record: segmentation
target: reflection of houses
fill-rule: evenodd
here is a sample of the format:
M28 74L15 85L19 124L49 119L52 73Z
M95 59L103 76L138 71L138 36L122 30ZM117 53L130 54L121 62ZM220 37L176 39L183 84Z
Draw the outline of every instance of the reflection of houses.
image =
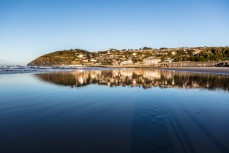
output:
M109 87L116 86L126 86L137 87L149 88L153 87L172 88L195 88L218 89L223 89L229 91L229 84L225 84L225 82L229 82L229 77L221 75L197 74L198 73L180 72L166 71L147 69L120 69L118 70L101 70L81 71L65 72L51 73L35 74L39 79L56 84L68 86L72 86L78 87L85 86L91 84L97 84L111 86Z
M160 60L162 59L157 59L150 57L145 59L144 58L143 63L146 65L157 64L162 61Z
M133 73L133 71L131 70L119 70L121 75L124 76L128 77L132 77Z
M77 79L80 84L84 84L85 80L84 80L83 76L79 76L81 77L77 77L79 78Z
M143 77L151 79L160 79L161 75L158 71L153 72L147 71L143 73Z

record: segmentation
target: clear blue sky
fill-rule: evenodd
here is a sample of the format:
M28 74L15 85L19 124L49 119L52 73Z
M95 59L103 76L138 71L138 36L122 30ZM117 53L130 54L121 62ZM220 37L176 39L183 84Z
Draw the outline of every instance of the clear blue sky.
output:
M41 55L57 50L76 48L85 49L91 51L103 50L111 48L115 48L119 49L126 48L138 48L146 46L157 48L164 47L221 46L225 46L229 45L229 0L0 0L0 65L7 64L16 64L25 65L33 59Z

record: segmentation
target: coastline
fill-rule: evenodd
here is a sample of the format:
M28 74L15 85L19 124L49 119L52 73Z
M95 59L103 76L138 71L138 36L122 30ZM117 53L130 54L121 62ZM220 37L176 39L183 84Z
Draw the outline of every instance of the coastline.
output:
M137 66L131 65L133 66L105 66L103 67L112 68L151 68L163 70L170 71L174 71L187 72L200 73L217 74L225 75L229 75L229 67L163 67L147 66Z
M158 68L160 69L168 71L177 71L188 72L199 73L203 73L216 74L229 75L229 67L175 67L173 68Z
M142 65L140 66L133 65L119 66L107 66L103 65L101 66L94 66L78 67L72 68L74 67L64 67L67 69L55 69L39 70L40 69L34 70L26 70L28 69L22 70L0 70L0 74L14 74L27 73L46 72L51 72L66 71L85 70L89 70L93 69L96 70L97 68L100 69L104 69L127 68L144 68L148 69L148 68L152 69L156 69L168 71L188 72L199 73L218 74L225 75L229 75L229 67L159 67Z

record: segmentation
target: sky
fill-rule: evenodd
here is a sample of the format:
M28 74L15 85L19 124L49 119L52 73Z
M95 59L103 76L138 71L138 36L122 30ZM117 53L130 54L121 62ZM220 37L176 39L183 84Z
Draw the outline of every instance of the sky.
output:
M207 46L229 46L229 0L0 0L0 65L25 65L34 59L44 54L59 50L72 49L78 48L90 51L106 50L110 48L122 49L148 47L158 48L163 47L184 47Z

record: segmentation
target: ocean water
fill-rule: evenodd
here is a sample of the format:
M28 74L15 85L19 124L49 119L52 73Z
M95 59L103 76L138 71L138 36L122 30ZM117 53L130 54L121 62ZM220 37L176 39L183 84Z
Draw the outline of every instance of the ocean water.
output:
M229 76L186 72L165 71L153 69L136 69L92 70L79 70L67 72L62 71L60 72L5 74L0 75L0 153L229 153Z

